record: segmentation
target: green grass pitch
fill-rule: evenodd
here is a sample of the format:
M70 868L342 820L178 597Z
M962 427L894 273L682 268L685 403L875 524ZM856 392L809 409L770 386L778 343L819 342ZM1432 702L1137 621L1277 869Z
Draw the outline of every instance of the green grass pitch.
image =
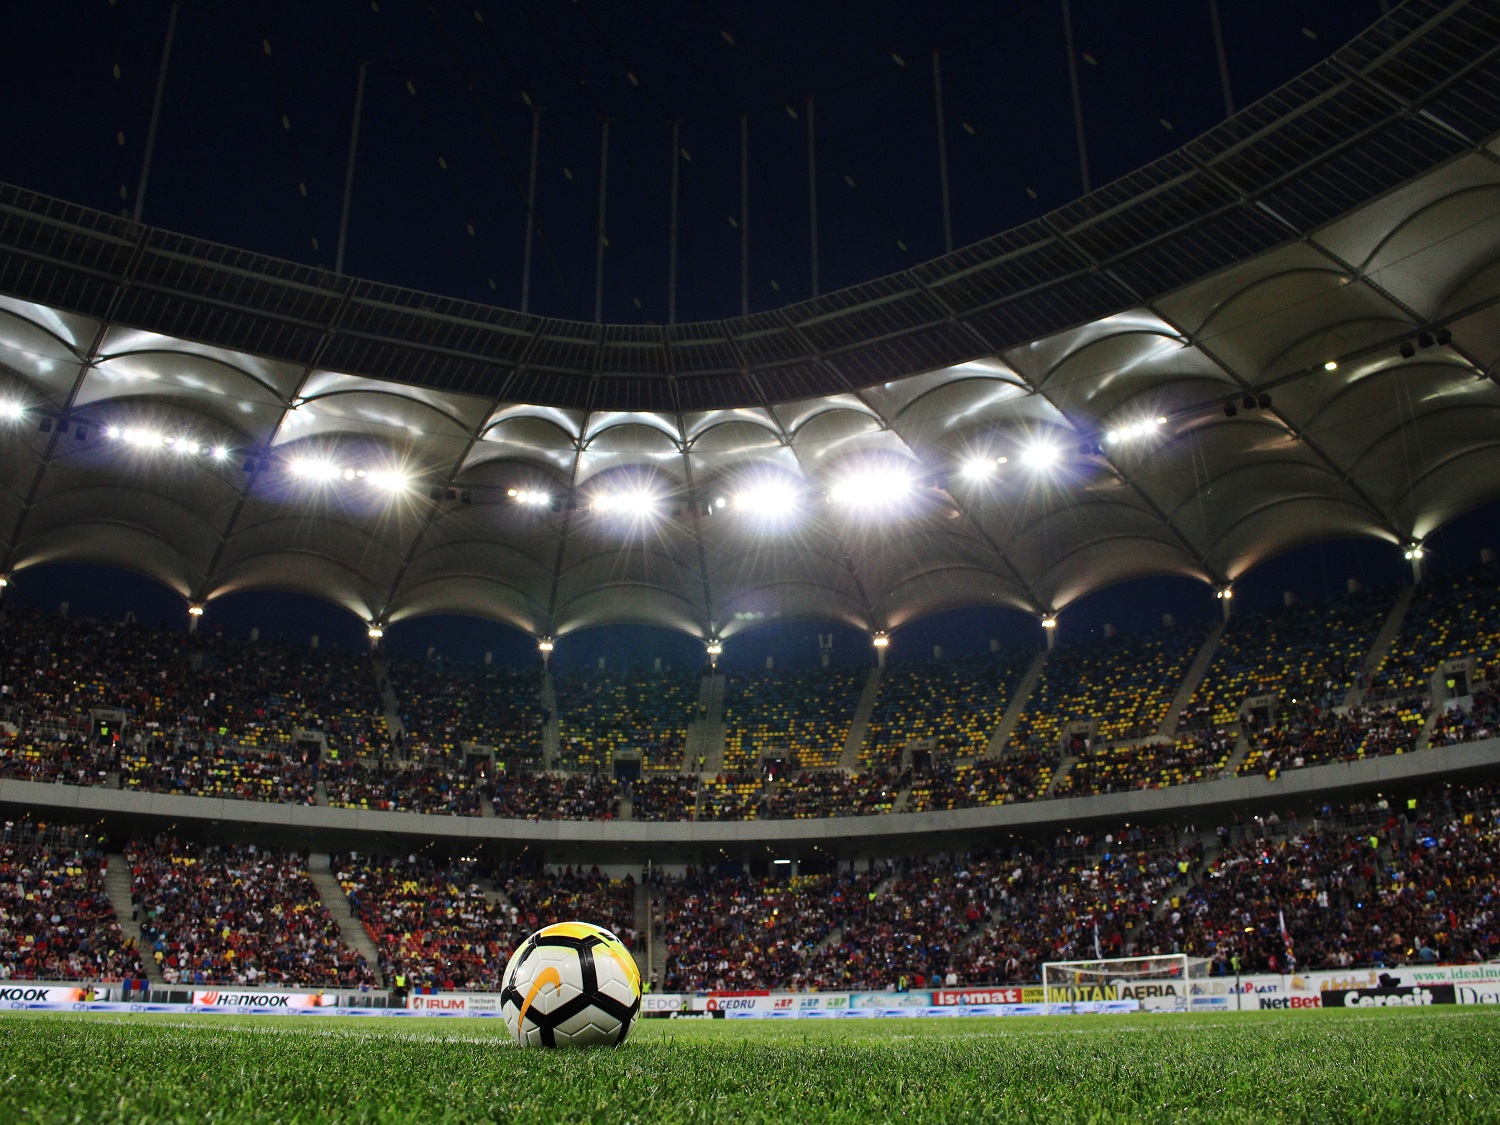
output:
M131 1016L8 1013L0 1017L0 1118L9 1122L351 1122L580 1121L702 1122L1206 1121L1500 1121L1500 1011L1455 1008L1400 1011L860 1021L646 1021L623 1048L564 1053L512 1047L499 1021L342 1019L317 1017Z

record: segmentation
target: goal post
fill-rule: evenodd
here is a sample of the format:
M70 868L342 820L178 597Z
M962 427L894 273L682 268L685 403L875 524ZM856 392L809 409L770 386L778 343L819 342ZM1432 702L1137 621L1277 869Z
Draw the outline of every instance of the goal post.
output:
M1049 1011L1060 1014L1104 1011L1111 1002L1134 1002L1138 1011L1187 1011L1192 1009L1193 984L1208 977L1211 964L1209 959L1182 954L1162 954L1146 956L1046 962L1042 968L1043 995Z

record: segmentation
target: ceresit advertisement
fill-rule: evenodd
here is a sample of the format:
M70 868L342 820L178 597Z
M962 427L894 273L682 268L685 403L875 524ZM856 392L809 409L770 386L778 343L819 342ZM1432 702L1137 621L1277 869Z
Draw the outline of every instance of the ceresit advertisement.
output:
M229 1008L257 1011L297 1011L337 1006L337 996L331 994L260 991L208 990L193 990L191 1004L196 1007L213 1008Z

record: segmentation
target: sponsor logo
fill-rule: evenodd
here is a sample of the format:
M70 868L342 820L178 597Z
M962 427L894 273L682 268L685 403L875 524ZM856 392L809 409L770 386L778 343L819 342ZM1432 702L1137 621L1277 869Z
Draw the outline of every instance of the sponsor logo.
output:
M39 987L0 987L0 1001L15 1001L28 1003L43 1002L69 1002L81 999L84 990L73 988Z
M410 996L410 1007L415 1010L438 1011L467 1011L469 1006L467 997L447 996Z
M1324 993L1325 1006L1353 1008L1401 1007L1418 1007L1436 1004L1455 1004L1455 988L1451 985L1432 985L1428 986L1402 986L1355 990L1329 990Z
M1469 985L1458 985L1455 990L1457 1004L1477 1004L1500 1005L1500 988L1492 988L1482 989Z
M223 993L215 991L194 993L194 1005L212 1007L216 1006L274 1008L285 1008L290 1006L288 996L262 993Z
M1260 1010L1299 1010L1315 1008L1321 1008L1323 1004L1323 998L1320 994L1310 996L1288 996L1278 997L1264 996L1258 997L1258 1006Z
M937 990L933 994L933 1005L938 1006L961 1006L1022 1003L1023 990L1019 988L997 988L995 989Z
M759 1006L756 997L710 997L707 1001L706 1010L730 1012L737 1011L755 1011Z

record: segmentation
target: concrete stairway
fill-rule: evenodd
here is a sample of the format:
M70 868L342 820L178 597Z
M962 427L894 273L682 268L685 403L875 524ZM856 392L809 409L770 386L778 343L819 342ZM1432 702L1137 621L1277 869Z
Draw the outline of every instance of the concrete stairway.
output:
M869 725L877 698L882 674L881 666L877 665L871 668L861 693L839 762L841 768L849 770L856 769L859 763L859 754L867 736Z
M1251 747L1245 732L1241 729L1232 752L1223 769L1221 776L1228 778L1236 776L1239 768L1246 760L1250 752Z
M650 905L650 890L648 884L643 881L636 885L633 904L634 914L634 928L644 941L642 949L632 951L643 981L650 981L653 968L653 956L655 948Z
M134 915L131 899L132 882L129 866L123 854L116 853L107 855L107 868L105 878L105 889L125 939L134 941L149 981L160 985L163 981L156 964L142 937L139 921Z
M710 674L701 680L697 717L688 730L684 768L690 772L718 773L722 768L726 734L723 713L726 679L723 674ZM699 760L703 763L700 771Z
M1047 786L1039 796L1039 799L1045 799L1054 796L1059 787L1073 766L1078 760L1078 756L1065 756L1061 760L1058 768L1053 774Z
M321 806L328 806L329 800L326 784L320 779L314 787L314 804Z
M987 744L984 756L991 757L1000 755L1004 750L1045 667L1046 651L1040 650L1017 687L1003 715L999 725Z
M633 796L630 788L623 788L619 806L618 819L622 821L633 821Z
M556 769L560 755L560 733L555 686L549 668L544 668L540 688L540 703L547 718L543 728L543 765L545 769Z
M393 736L404 734L404 726L399 717L398 701L387 671L387 666L383 656L377 655L374 664L374 674L377 688L380 694L384 715L388 730Z
M1394 605L1372 643L1361 666L1359 677L1346 694L1343 703L1345 707L1356 707L1364 700L1364 682L1376 672L1391 647L1404 619L1415 591L1414 587L1402 587Z
M1158 736L1165 738L1175 737L1182 713L1190 702L1206 675L1226 627L1226 622L1220 621L1214 625L1184 676L1183 680L1157 731Z
M339 926L343 939L349 947L362 955L369 966L379 975L379 956L375 945L363 925L355 915L348 898L332 872L328 853L312 853L309 858L308 872L311 881L321 900Z

